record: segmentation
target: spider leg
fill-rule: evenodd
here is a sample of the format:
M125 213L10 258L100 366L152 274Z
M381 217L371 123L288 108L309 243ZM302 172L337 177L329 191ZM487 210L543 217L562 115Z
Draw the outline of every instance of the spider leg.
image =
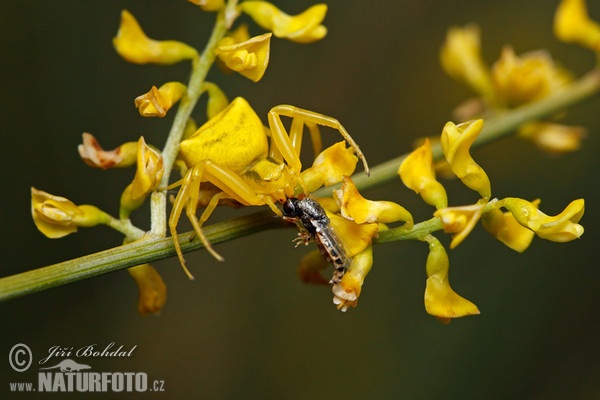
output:
M280 105L271 109L269 113L269 126L271 127L272 137L275 143L280 150L283 157L292 167L300 166L298 156L298 154L292 152L293 144L296 139L291 138L301 134L297 132L290 132L290 136L286 135L280 116L286 116L295 119L301 119L310 129L311 125L318 125L328 127L337 130L346 141L354 150L356 154L361 160L363 164L365 173L369 176L369 169L368 164L364 155L357 144L339 121L336 119L322 114L288 105ZM294 157L298 160L298 165L291 164L295 162ZM316 135L311 130L311 136ZM287 143L283 136L288 138Z

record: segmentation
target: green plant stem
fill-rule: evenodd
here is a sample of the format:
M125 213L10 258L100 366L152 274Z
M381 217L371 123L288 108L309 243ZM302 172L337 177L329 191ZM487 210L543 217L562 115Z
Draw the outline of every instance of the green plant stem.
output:
M6 300L110 272L161 259L172 257L175 253L171 238L159 238L149 234L145 239L122 246L50 266L18 274L0 279L0 300ZM571 85L559 94L505 113L487 121L481 134L473 146L479 146L508 135L520 125L528 121L536 120L563 110L592 96L600 90L600 72L594 70ZM272 212L267 210L205 227L204 230L210 242L217 243L241 237L258 231L285 226L281 220L274 217ZM371 169L371 177L367 178L363 173L356 174L353 178L358 188L364 190L398 178L396 173L399 166L407 155L403 155ZM428 233L441 229L441 225L435 218L415 225L411 233L403 233L397 230L388 233L382 232L377 242L384 242L398 239L398 235L417 239ZM193 233L180 234L183 252L188 252L202 247L197 239L191 240ZM441 156L441 149L437 145L434 149L434 157L438 160ZM317 195L324 196L331 192L331 188L317 191Z
M443 227L441 220L437 216L430 219L416 224L409 230L404 229L401 227L379 232L378 237L373 241L376 243L383 243L401 240L421 240L428 234L441 230Z
M134 226L129 219L117 219L111 216L106 224L106 225L116 230L121 233L130 240L136 240L141 238L145 235L144 231Z
M171 257L176 255L171 238L158 238L151 236L146 236L146 238L127 244L89 255L0 279L0 302L9 299L37 292L125 268ZM205 233L210 242L215 244L230 240L268 229L289 226L280 219L275 217L269 209L260 212L218 223L204 228ZM199 249L203 246L198 239L194 239L193 231L179 235L183 251L187 252Z
M215 51L219 43L227 33L228 29L236 15L235 9L237 5L237 0L229 0L224 10L218 13L216 22L207 44L201 55L192 62L192 72L187 87L187 94L181 100L165 145L162 152L164 171L159 187L163 188L168 186L172 169L179 150L179 146L187 123L202 93L202 86L209 71L215 60L216 55ZM166 191L159 191L152 194L151 199L151 234L162 237L166 236L166 220L167 210Z

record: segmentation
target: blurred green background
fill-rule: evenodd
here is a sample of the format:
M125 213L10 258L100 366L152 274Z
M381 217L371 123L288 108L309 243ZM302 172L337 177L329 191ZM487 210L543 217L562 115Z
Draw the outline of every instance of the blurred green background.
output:
M189 282L174 258L154 263L168 285L168 301L160 317L137 315L137 288L126 272L122 271L0 304L0 398L26 398L8 392L8 382L35 380L36 367L22 375L11 369L5 359L14 343L27 343L39 361L51 346L79 347L91 344L137 346L132 359L80 359L97 371L142 371L165 382L165 393L115 394L117 398L295 399L336 398L357 399L600 399L600 348L598 228L600 222L598 181L599 99L595 98L570 110L563 121L588 127L589 135L581 152L552 158L516 138L507 138L474 152L476 160L489 172L495 197L543 198L542 209L554 215L575 198L586 198L585 233L580 240L562 245L537 239L523 255L509 250L478 227L463 244L451 252L450 279L455 290L477 304L483 314L442 325L423 311L426 245L406 242L376 246L374 267L366 281L358 307L343 315L333 307L329 289L302 285L294 272L301 255L313 248L293 248L294 230L265 232L216 247L227 260L222 265L201 251L186 256L197 281ZM92 132L107 149L143 135L150 144L162 145L171 120L141 119L133 106L134 97L168 80L187 80L187 64L166 67L129 65L115 54L111 41L118 28L120 9L131 10L151 38L178 39L202 49L215 19L183 0L22 2L0 1L0 70L2 77L0 104L2 198L0 202L0 276L6 276L106 249L122 242L119 234L107 228L86 229L60 240L47 239L35 229L30 216L30 185L80 203L92 203L116 215L121 190L132 179L133 171L98 171L85 166L76 152L83 131ZM437 53L448 27L473 22L481 25L485 60L492 64L504 44L512 44L518 53L545 47L566 67L581 75L595 64L593 53L558 42L552 35L552 17L558 1L537 0L477 1L372 0L331 2L325 23L330 32L324 41L305 46L273 39L269 69L261 82L255 85L241 77L212 70L209 79L220 84L231 98L243 94L263 118L272 105L288 103L338 117L363 149L372 166L408 151L415 137L439 134L453 107L472 94L442 73ZM431 210L397 181L366 193L367 198L395 200L410 209L418 220L429 218ZM456 205L475 201L475 194L452 182L449 201ZM289 13L298 13L314 2L302 0L274 2ZM135 214L136 223L146 228L147 210ZM590 14L600 21L600 3L590 4ZM263 32L250 23L251 34Z

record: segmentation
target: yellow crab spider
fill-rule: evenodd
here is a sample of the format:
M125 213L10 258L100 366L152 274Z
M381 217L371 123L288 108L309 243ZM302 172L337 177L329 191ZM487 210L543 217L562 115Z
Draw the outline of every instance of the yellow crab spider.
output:
M278 216L283 215L276 205L300 194L309 195L300 176L302 165L299 157L304 125L308 126L316 152L320 145L319 125L332 128L338 131L362 161L365 172L369 172L366 160L358 146L342 125L336 119L317 113L288 105L275 106L268 113L269 129L265 128L257 115L245 99L238 97L231 102L229 106L203 125L190 137L181 142L179 156L189 169L181 180L168 187L181 187L174 201L168 223L178 258L188 277L193 278L186 266L176 228L184 209L197 235L207 250L218 260L224 260L213 248L203 233L202 227L220 201L227 200L248 206L269 206ZM289 135L283 125L281 116L292 118ZM199 205L206 207L198 220L196 210Z

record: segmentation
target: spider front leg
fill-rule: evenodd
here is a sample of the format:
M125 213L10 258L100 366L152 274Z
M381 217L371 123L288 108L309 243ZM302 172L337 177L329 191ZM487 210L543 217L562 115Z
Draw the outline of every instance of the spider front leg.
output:
M230 170L210 160L204 160L191 168L180 182L181 187L175 199L168 223L178 258L184 270L190 279L194 277L187 268L181 245L178 238L177 225L184 209L193 227L194 231L206 249L219 261L224 261L223 257L215 251L202 230L202 226L212 213L221 199L232 199L244 205L267 205L280 216L280 211L271 197L255 193L241 177ZM209 182L223 190L213 196L198 220L196 213L199 197L201 182Z
M340 122L336 119L322 114L288 105L280 105L272 108L268 114L268 118L272 141L290 167L297 171L301 171L301 163L299 157L301 146L303 126L307 125L311 133L313 143L313 147L320 146L320 136L318 132L318 125L332 128L338 131L345 140L354 150L356 154L361 160L363 164L365 173L369 176L369 169L368 164L364 155L356 143ZM286 116L292 118L292 122L289 135L286 131L281 120L280 116ZM318 135L319 139L315 139Z

